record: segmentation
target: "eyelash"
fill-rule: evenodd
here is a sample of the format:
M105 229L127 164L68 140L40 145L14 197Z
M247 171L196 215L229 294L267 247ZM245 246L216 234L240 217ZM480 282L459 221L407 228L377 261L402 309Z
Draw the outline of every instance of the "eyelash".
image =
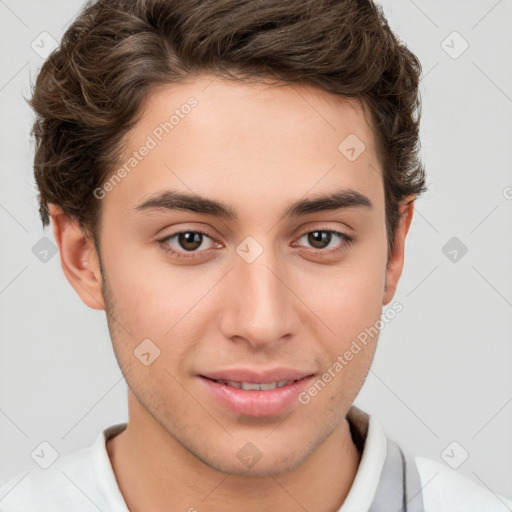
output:
M176 232L169 235L162 239L158 240L159 244L165 252L179 258L195 258L199 251L189 252L179 251L175 249L166 242L178 235L186 233L194 233L203 235L213 240L209 234L200 230L195 229L193 230L185 230ZM355 241L354 237L350 235L330 229L320 227L311 231L307 231L300 235L298 239L315 232L327 232L339 237L344 242L339 248L327 250L325 249L311 249L315 254L320 253L331 255L335 254L343 250L345 246L351 246Z

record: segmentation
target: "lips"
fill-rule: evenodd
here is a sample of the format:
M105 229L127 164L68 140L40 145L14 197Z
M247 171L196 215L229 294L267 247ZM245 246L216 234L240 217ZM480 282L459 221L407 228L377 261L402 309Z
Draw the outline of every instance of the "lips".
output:
M205 385L207 393L213 397L223 408L241 415L256 417L268 417L280 414L290 408L296 401L297 397L314 377L311 372L282 368L260 372L246 369L232 369L207 373L199 375L201 382Z

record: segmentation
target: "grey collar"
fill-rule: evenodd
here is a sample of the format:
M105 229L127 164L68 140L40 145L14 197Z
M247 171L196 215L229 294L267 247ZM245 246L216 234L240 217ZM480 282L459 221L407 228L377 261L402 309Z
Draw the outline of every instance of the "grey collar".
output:
M424 512L424 508L420 476L414 459L408 454L403 452L397 443L387 436L387 453L376 492L368 512ZM369 415L355 406L351 406L347 416L353 440L360 452L363 452L368 432L369 420Z

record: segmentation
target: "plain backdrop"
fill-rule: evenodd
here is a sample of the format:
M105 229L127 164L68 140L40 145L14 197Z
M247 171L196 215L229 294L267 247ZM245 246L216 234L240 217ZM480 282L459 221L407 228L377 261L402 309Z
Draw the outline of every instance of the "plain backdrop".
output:
M392 28L422 61L422 156L427 168L429 191L419 200L406 246L406 264L395 299L403 303L403 311L382 330L374 364L355 404L375 415L387 433L411 453L442 461L463 461L458 470L479 483L503 494L512 496L512 257L512 66L512 1L383 0L382 4ZM77 0L1 0L0 5L0 229L0 484L16 474L36 466L30 455L43 440L49 442L61 456L90 445L101 429L127 419L126 385L114 357L103 312L90 310L81 302L64 277L57 257L44 237L54 240L51 229L41 229L32 170L34 147L29 135L33 116L22 95L30 97L30 80L34 80L53 38L58 41L83 3Z

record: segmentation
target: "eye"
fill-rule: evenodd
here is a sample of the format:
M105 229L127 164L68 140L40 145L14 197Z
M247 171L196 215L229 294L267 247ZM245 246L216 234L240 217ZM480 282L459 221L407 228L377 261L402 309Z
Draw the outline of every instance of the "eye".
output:
M310 244L314 250L322 253L331 254L341 251L354 242L354 238L351 236L337 231L325 229L318 229L303 234L298 240L306 239L306 243Z
M207 233L195 230L188 230L174 233L158 241L159 243L166 252L180 258L194 258L201 247L202 250L208 250L203 246L206 239L213 241Z
M194 230L175 232L158 241L159 245L168 253L178 258L192 258L196 257L198 253L206 251L213 246L220 246L208 234L202 231ZM306 238L306 243L311 244L313 251L328 255L337 253L342 251L354 242L354 238L344 233L328 229L318 229L303 234L298 240ZM210 246L205 247L207 239L211 242ZM292 246L302 245L294 242Z

